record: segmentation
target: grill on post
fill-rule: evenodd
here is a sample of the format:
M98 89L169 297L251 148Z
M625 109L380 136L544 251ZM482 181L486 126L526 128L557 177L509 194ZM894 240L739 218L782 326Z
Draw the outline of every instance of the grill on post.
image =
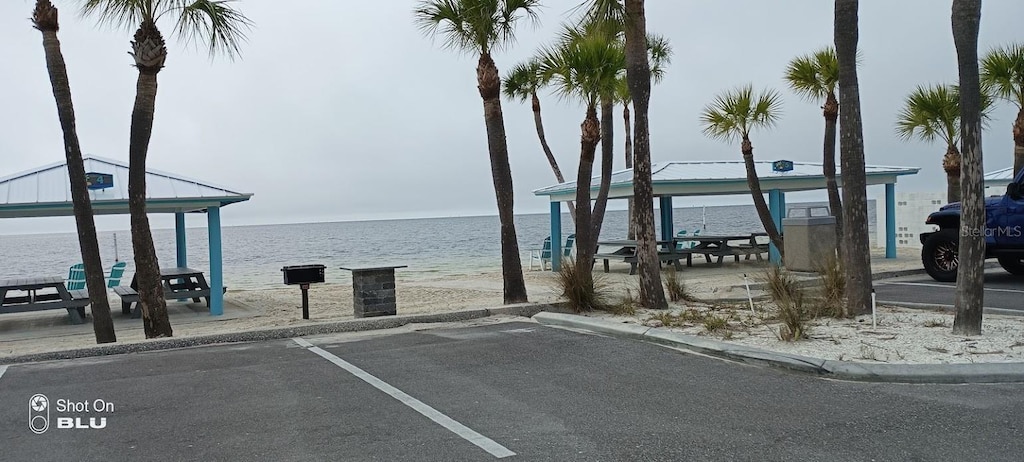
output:
M303 319L309 319L308 302L308 291L310 283L323 283L325 280L325 265L302 265L286 266L282 268L284 284L289 285L299 285L302 293L302 303Z

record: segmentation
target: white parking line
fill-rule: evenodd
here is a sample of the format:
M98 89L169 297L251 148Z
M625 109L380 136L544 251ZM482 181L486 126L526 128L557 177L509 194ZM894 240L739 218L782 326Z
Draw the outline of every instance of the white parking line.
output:
M8 368L8 365L0 365L0 379L3 376Z
M389 395L438 424L489 453L497 458L502 458L516 455L512 451L443 414L424 403L364 371L356 366L320 348L301 338L292 338L297 344L322 357L354 375L360 379Z
M903 282L883 282L878 285L904 285L926 287L937 287L955 289L955 285L948 285L929 283ZM993 288L985 288L984 290L988 292L997 292L1020 293L1024 294L1024 291L1020 290Z

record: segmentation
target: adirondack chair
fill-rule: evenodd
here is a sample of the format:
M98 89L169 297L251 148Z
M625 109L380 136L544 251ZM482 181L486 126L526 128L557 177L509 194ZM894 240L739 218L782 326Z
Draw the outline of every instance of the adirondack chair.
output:
M681 241L677 243L677 250L684 250L693 248L697 245L696 241ZM685 238L687 235L687 230L682 230L677 233L677 238ZM698 229L694 230L692 234L695 237L700 235L701 231L698 227Z
M66 283L66 288L69 290L78 290L85 289L86 283L86 279L84 267L83 263L79 263L71 266L69 270L69 274Z
M107 278L107 288L111 288L115 287L119 285L125 271L126 262L118 262L113 265L110 271L110 274Z
M530 266L530 270L533 270L533 263L534 259L540 260L539 261L543 270L547 270L546 266L551 260L551 242L550 237L546 237L542 249L535 249L531 250ZM561 250L563 258L571 257L574 243L575 241L575 234L570 234L567 238L565 244Z
M532 272L535 259L539 261L542 267L542 271L544 269L545 261L550 261L551 253L551 240L550 236L545 238L541 249L530 249L530 269Z

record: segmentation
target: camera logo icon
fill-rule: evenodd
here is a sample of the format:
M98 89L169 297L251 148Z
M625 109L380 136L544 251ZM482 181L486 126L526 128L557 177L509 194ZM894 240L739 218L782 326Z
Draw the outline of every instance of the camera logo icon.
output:
M49 411L50 407L48 398L42 394L34 394L29 400L29 427L32 432L36 434L41 434L47 431L49 427Z

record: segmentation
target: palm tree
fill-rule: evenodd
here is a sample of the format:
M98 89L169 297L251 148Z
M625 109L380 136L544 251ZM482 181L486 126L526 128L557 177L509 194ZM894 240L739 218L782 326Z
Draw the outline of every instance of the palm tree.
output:
M594 216L604 208L591 210L591 183L597 145L602 136L601 122L597 116L597 104L609 101L614 91L616 79L624 65L624 51L620 43L608 40L604 35L583 32L577 29L567 28L556 46L543 49L539 58L543 74L561 95L581 100L586 108L585 118L581 126L581 151L577 179L576 215L577 269L592 284L591 274L592 262L599 230ZM607 191L610 186L610 168L612 159L604 158L608 172L603 172L598 202L607 201ZM610 107L604 116L611 118ZM609 179L606 185L605 176Z
M981 61L981 81L984 88L991 89L995 95L1016 105L1018 109L1018 113L1012 128L1014 143L1014 157L1013 166L1015 174L1024 168L1024 43L1018 43L996 48L987 54Z
M838 65L834 48L828 47L810 54L798 57L790 62L785 73L785 78L792 90L807 100L814 102L824 100L822 108L825 121L825 127L823 153L823 171L832 215L836 217L836 238L837 248L841 248L842 238L842 204L836 180L836 159L837 123L839 112L839 106L836 94L838 83Z
M648 34L647 39L651 78L655 85L663 80L666 68L671 61L672 49L666 37L654 34ZM614 97L615 101L623 105L624 137L624 149L625 165L627 169L633 168L633 154L632 131L629 106L632 102L632 98L629 93L629 87L625 75L620 75L617 82ZM628 200L628 239L635 240L636 224L636 218L633 210L634 202L632 196Z
M504 283L504 300L506 304L527 302L527 295L519 253L513 214L513 187L500 100L501 80L491 52L513 42L516 23L522 15L536 21L536 11L539 7L539 0L422 0L414 13L415 19L423 30L430 36L443 35L447 48L478 54L477 78L478 90L483 102L492 176L501 226L502 268Z
M668 307L660 275L660 262L657 252L653 210L653 193L649 130L649 110L651 79L651 69L648 59L645 9L644 0L625 0L624 8L619 7L619 0L594 0L595 3L606 3L610 12L606 17L621 17L624 28L625 56L627 80L635 112L634 143L634 163L633 176L635 213L637 224L637 254L639 278L639 302L641 306L656 309L664 309Z
M536 131L543 151L556 178L559 183L564 183L565 180L555 157L547 142L541 115L541 104L537 93L546 83L541 72L540 62L536 59L531 59L513 67L506 76L504 80L504 88L503 93L509 98L523 103L530 98L533 113ZM574 224L576 219L576 212L574 202L570 201L568 206Z
M985 230L985 220L982 143L981 137L985 99L982 94L978 62L978 44L981 10L981 0L953 0L951 22L957 54L960 84L959 100L962 141L962 190L961 229ZM959 262L955 300L956 313L952 333L960 335L980 335L982 326L985 247L985 239L981 232L961 232L958 248ZM1024 78L1024 65L1021 69Z
M769 237L781 254L784 250L782 237L775 225L768 207L764 199L755 167L752 144L749 135L754 128L771 128L777 122L781 108L780 95L773 90L766 90L755 94L752 85L748 84L726 92L716 97L715 101L704 109L701 116L704 134L712 138L728 141L734 141L738 139L741 143L741 151L745 166L748 185L759 217Z
M32 17L33 26L41 32L47 68L57 108L58 116L63 133L64 148L69 174L74 212L90 301L94 331L97 343L108 343L117 341L110 313L109 304L92 208L87 186L85 169L77 133L73 103L65 64L57 34L59 28L58 11L49 0L37 0Z
M240 42L245 39L245 31L252 23L225 0L85 0L83 14L97 16L100 20L116 27L137 27L131 45L131 54L138 70L137 93L131 121L129 153L129 183L128 188L134 258L145 334L147 338L172 336L173 332L169 321L159 273L159 265L146 212L146 187L145 180L148 149L152 133L157 91L157 75L164 66L167 54L164 38L156 23L166 18L175 21L171 32L186 41L199 40L207 43L211 56L222 52L232 58L238 54Z
M957 146L960 140L960 97L956 86L939 84L930 86L918 86L906 99L905 104L897 118L897 133L904 141L916 138L929 142L940 140L946 145L946 152L941 162L947 177L947 201L951 203L960 201L960 185L961 155Z
M866 184L863 136L859 89L857 74L858 18L859 0L835 0L834 41L839 71L840 137L840 146L844 235L842 255L845 274L846 299L845 308L848 315L856 315L871 311L871 275L868 233Z

